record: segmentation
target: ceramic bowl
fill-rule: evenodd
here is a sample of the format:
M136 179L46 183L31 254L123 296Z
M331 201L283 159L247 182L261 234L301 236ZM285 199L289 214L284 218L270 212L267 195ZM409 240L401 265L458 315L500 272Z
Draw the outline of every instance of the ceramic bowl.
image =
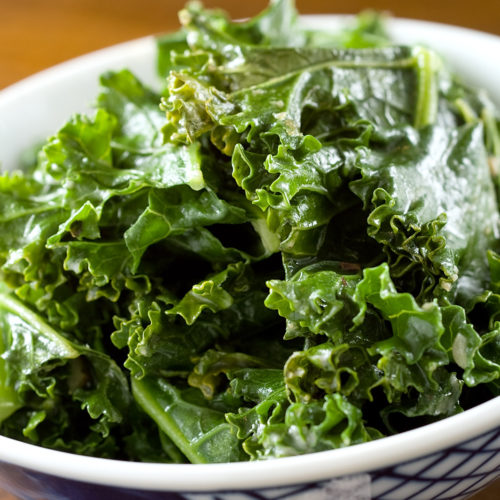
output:
M79 456L50 450L0 437L0 485L22 499L78 500L121 499L186 499L193 500L294 499L435 499L466 498L500 476L500 396L463 413L421 428L379 440L347 448L294 457L258 462L203 465L183 465L134 463ZM4 167L14 168L21 151L54 132L73 112L85 110L97 93L97 75L108 69L130 68L148 84L157 85L154 69L154 38L145 38L110 48L76 59L43 72L0 92L0 159ZM395 39L404 43L421 43L435 48L466 81L485 88L496 101L500 103L500 65L491 63L500 55L500 38L471 30L437 24L407 20L393 20L389 26ZM309 16L303 20L311 26L334 29L346 19L333 16Z

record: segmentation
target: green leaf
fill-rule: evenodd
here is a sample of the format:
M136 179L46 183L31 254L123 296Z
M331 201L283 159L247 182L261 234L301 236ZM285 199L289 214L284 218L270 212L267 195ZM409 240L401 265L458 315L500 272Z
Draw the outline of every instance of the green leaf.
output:
M329 336L337 341L341 342L350 324L359 311L359 306L354 299L354 293L360 279L360 274L347 275L335 273L335 269L339 270L340 265L333 263L324 263L321 267L313 266L300 271L289 280L283 281L274 280L267 283L270 293L266 300L266 306L277 311L289 321L288 330L294 330L296 325L307 329L315 334L321 334Z
M74 343L55 330L29 309L10 295L2 292L0 299L4 351L2 357L6 384L24 399L26 392L32 391L40 398L53 398L61 388L62 382L55 376L60 366L67 365L70 371L66 392L76 401L80 401L92 419L99 420L98 425L99 431L106 437L109 431L109 424L121 422L130 401L130 396L127 382L122 372L108 355Z
M375 344L372 350L385 353L396 348L405 358L406 362L410 365L418 362L426 350L436 347L440 349L440 338L444 332L440 308L434 303L425 303L421 308L416 302L412 295L408 293L398 293L390 278L389 269L385 263L376 268L369 268L364 270L363 277L356 289L355 300L361 305L360 312L354 319L355 325L360 322L367 304L371 304L381 313L383 318L389 321L392 327L393 337Z
M248 221L245 211L218 198L214 192L208 190L194 191L186 186L170 190L151 190L149 194L149 202L148 206L133 225L125 232L124 239L127 246L134 259L134 270L138 267L142 255L149 246L171 236L182 234L187 230L196 227L202 227L218 223L234 224Z
M463 376L464 382L469 386L475 386L481 383L488 383L500 377L500 365L493 350L493 356L484 356L482 350L486 353L488 344L498 344L500 337L500 324L496 322L494 329L481 335L475 330L472 324L467 321L464 309L459 306L448 306L443 309L443 323L446 329L443 339L443 344L448 351L451 359L464 371Z
M189 389L183 391L176 388L164 380L160 379L132 379L134 396L138 402L163 431L192 463L223 462L237 461L241 459L239 444L228 423L224 422L224 414L207 406L196 394L192 394Z
M233 297L226 289L231 282L240 281L236 286L241 289L249 289L248 285L243 284L243 277L244 267L242 263L231 264L224 270L193 286L191 290L172 308L166 311L170 315L179 315L183 317L187 325L192 325L205 308L214 313L227 309L233 305Z
M400 277L416 267L423 268L422 285L432 289L436 281L440 286L436 293L448 292L463 303L472 295L481 293L490 279L486 251L494 242L498 212L484 146L481 125L465 125L459 128L447 130L442 127L430 127L392 142L388 146L367 151L361 163L362 179L353 181L350 186L371 212L368 218L368 233L383 245L388 256L393 275Z
M302 40L301 34L297 27L298 15L294 8L292 0L271 0L268 7L259 14L245 22L231 22L224 12L216 10L207 11L198 3L190 3L179 14L179 18L188 33L187 37L191 50L208 49L216 52L227 60L231 60L238 47L243 45L272 46L283 46L300 44Z

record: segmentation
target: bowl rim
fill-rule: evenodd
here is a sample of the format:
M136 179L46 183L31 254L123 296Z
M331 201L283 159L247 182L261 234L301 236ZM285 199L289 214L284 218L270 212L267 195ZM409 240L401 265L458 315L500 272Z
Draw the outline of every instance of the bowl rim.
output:
M368 472L420 458L475 438L500 427L498 420L500 413L500 396L464 412L416 429L370 442L338 449L297 456L262 461L218 464L163 464L130 462L76 455L66 452L52 450L0 436L0 469L2 462L30 469L62 478L109 486L147 490L162 490L200 492L204 491L258 489L327 480L334 477ZM66 78L78 67L92 67L96 60L100 61L112 58L126 50L130 50L151 55L153 37L149 36L96 51L57 65L26 78L0 91L0 104L50 83L62 77ZM398 18L390 21L389 28L403 34L409 30L439 31L443 37L451 33L455 36L484 43L493 43L500 48L500 36L460 27L425 21ZM329 23L336 27L353 16L324 14L301 16L308 26Z
M348 447L302 455L260 461L208 464L172 464L133 462L84 456L49 449L0 436L0 465L4 462L58 477L95 484L145 490L162 490L198 492L218 490L252 490L322 481L341 476L362 474L421 458L479 437L500 427L497 420L500 413L500 395L464 412L425 426L381 439Z

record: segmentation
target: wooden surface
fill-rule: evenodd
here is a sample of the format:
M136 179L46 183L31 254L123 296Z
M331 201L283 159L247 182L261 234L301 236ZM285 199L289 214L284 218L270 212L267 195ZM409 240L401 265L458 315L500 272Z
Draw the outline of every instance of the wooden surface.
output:
M174 30L178 27L177 12L184 4L184 0L0 0L0 88L5 87L31 74L75 56L120 42L151 34ZM477 0L473 1L449 0L414 0L410 1L392 0L352 0L348 2L337 0L296 0L297 6L302 13L355 13L368 7L387 11L397 16L428 20L464 26L500 35L500 0ZM230 0L206 0L204 5L222 7L236 18L251 16L267 4L267 0L254 0L245 2ZM476 496L473 500L498 500L500 496L500 480ZM16 500L5 492L0 488L0 500Z
M37 71L78 55L123 41L158 32L174 30L178 27L177 12L184 4L184 0L0 0L0 89ZM500 34L500 0L476 0L472 2L457 0L352 0L348 2L337 0L295 0L299 10L304 13L354 13L370 7L388 11L399 17L409 17L455 24ZM234 17L244 17L252 15L267 5L267 0L254 0L245 2L230 0L206 0L204 5L224 7Z

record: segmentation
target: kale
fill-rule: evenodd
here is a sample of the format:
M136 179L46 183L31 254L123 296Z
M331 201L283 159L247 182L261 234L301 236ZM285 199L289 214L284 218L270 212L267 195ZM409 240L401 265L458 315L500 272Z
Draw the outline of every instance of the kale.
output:
M74 115L41 149L33 166L21 173L2 173L0 182L0 434L74 453L132 460L205 463L280 457L341 447L376 439L453 415L500 393L500 279L498 181L493 167L500 153L498 111L481 93L462 84L429 48L396 45L386 34L382 17L371 12L360 15L355 26L333 34L303 28L291 0L274 0L259 16L244 22L231 22L225 14L191 3L180 14L182 30L159 38L157 68L167 83L160 92L147 88L128 70L104 73L94 115Z

